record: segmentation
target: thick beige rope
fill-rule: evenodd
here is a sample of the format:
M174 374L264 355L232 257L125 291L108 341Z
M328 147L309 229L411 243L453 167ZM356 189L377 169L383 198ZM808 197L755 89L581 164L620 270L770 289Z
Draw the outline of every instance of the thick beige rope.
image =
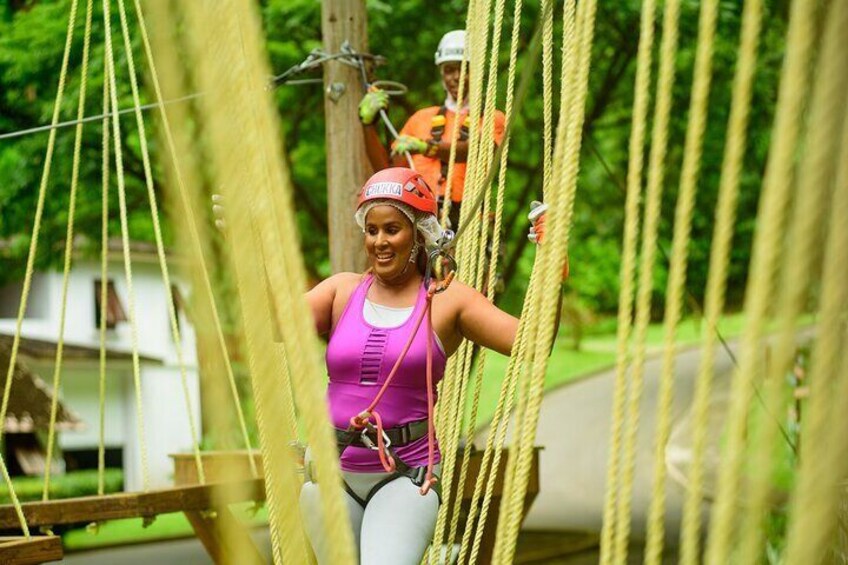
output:
M525 413L516 415L524 420L524 434L515 438L517 463L514 479L507 478L504 497L501 505L502 535L497 538L495 549L495 560L511 560L515 552L519 528L523 517L523 508L534 449L534 443L548 358L556 330L554 324L559 296L562 270L566 259L570 227L577 184L583 124L595 20L596 2L588 0L579 4L577 14L578 51L579 57L576 66L576 84L573 93L574 103L567 122L560 124L551 193L551 212L548 220L549 244L541 246L543 269L539 281L540 287L538 319L532 321L538 325L538 333L534 342L533 371L529 385L530 392Z
M740 174L746 143L746 136L762 11L761 0L749 0L745 5L742 18L742 33L733 89L731 110L727 131L727 139L722 167L705 302L705 324L707 328L716 328L724 307L730 249L735 223ZM698 564L703 496L703 463L707 437L708 411L717 335L712 330L703 334L701 357L692 406L693 418L692 459L681 530L680 559L683 564L692 565Z
M659 72L647 185L636 307L633 360L631 365L630 386L622 448L620 477L618 485L614 544L612 558L615 563L621 562L626 558L630 531L630 516L632 489L632 479L635 463L635 445L638 428L639 410L644 381L644 366L646 351L646 338L650 315L653 277L665 167L672 88L674 81L674 63L677 40L677 14L679 10L679 2L667 2L664 20L664 33L661 48Z
M810 389L810 395L805 408L804 437L809 438L801 442L800 464L793 494L784 559L786 563L820 563L828 561L827 554L838 522L839 502L845 498L844 478L848 472L848 436L845 432L848 391L848 374L844 356L848 343L845 320L848 309L848 287L844 280L844 268L848 258L848 173L848 118L843 116L841 143L838 162L839 168L831 206L829 232L824 255L821 295L818 316L818 335L811 356L811 366L807 377ZM841 38L845 37L846 5L835 1L826 31L823 57L831 58L834 46L831 40L831 30L840 30ZM844 75L844 68L835 71Z
M495 199L495 216L492 228L492 237L490 247L493 250L489 261L487 276L487 296L490 301L494 301L497 271L502 228L510 138L507 134L502 142ZM507 95L504 113L505 119L505 131L509 132L509 125L513 119L513 110L515 98L515 84L521 15L524 3L520 0L516 0L513 11L513 26L511 31L510 54L507 82ZM461 464L459 485L464 485L476 428L476 421L487 351L482 350L478 356L476 373L474 381L473 396L465 440L466 446ZM457 497L456 503L452 514L453 518L447 544L452 545L456 535L460 515L461 497ZM548 9L547 17L552 21L552 10ZM484 249L481 249L478 257L485 257ZM490 76L490 83L494 79ZM550 109L547 114L550 118ZM481 469L483 475L485 470Z
M832 3L826 20L827 28L817 65L806 138L804 142L805 154L801 163L792 210L787 249L783 260L776 314L779 330L776 346L770 349L765 381L767 408L769 414L780 413L785 375L791 371L795 357L799 317L810 298L812 277L816 269L817 250L825 245L824 227L832 199L831 188L840 153L841 125L844 121L848 74L844 57L844 42L848 28L848 11L843 3ZM752 434L749 490L741 535L741 558L744 563L762 560L764 541L764 516L773 499L776 441L779 436L777 423L773 419L763 416ZM810 435L803 428L802 443L819 441L818 436Z
M478 557L490 506L495 482L499 472L502 452L501 447L504 443L516 393L518 375L530 368L525 362L528 342L533 342L536 326L532 324L528 326L523 320L519 326L509 365L501 388L501 392L491 424L480 472L480 476L487 476L485 481L478 480L472 499L471 508L461 546L460 563L468 553L470 544L471 555L470 562L476 562ZM537 277L539 259L537 255L523 310L522 319L535 320ZM571 32L564 37L565 50L572 53L575 41L574 26L574 2L567 2L564 11L565 28ZM514 457L507 469L507 475L514 475L516 463ZM479 520L475 523L479 502L481 495L483 499ZM574 58L565 60L574 67ZM519 407L519 413L523 412L523 403ZM521 394L520 401L525 398L527 394ZM521 430L514 431L520 438ZM472 542L472 527L474 527L474 537ZM552 18L552 10L546 16ZM512 113L510 101L508 111ZM513 37L518 33L514 29ZM512 92L510 87L508 94Z
M642 5L634 94L633 111L629 152L622 259L620 270L620 284L617 332L616 368L613 392L613 414L617 416L612 423L607 469L604 514L601 537L602 557L609 561L613 536L620 448L623 431L623 418L626 395L626 371L629 360L628 349L632 320L636 250L639 222L639 205L642 189L645 136L651 77L652 56L656 7L654 0L645 0Z
M683 296L685 290L692 217L703 149L703 139L706 126L712 69L712 59L718 7L718 0L705 0L701 5L694 75L678 198L676 208L669 278L667 283L662 367L660 375L654 445L655 451L652 496L649 511L645 563L657 565L662 561L662 553L665 534L666 469L665 452L671 429L671 416L675 365L677 350L677 328L682 314ZM632 475L625 478L632 482ZM632 484L627 490L632 490Z
M442 484L450 486L456 482L459 486L455 491L451 488L443 488L443 497L434 535L433 547L441 549L445 536L449 546L455 533L457 512L462 496L462 487L470 453L470 446L466 445L457 470L457 452L466 410L468 387L474 351L473 343L464 342L454 356L442 385L438 423L440 445L442 452ZM491 190L481 178L480 170L471 166L473 155L479 155L480 146L493 146L493 121L490 115L495 109L487 102L481 135L474 129L476 120L471 119L468 172L463 198L464 202L476 202L483 193L482 211L473 211L473 216L467 215L465 206L461 212L462 222L473 221L459 242L456 261L461 265L460 274L464 283L482 290L485 259L485 249L488 238L488 224L480 219L487 216L491 201ZM471 60L484 59L488 30L489 0L469 6L468 21L470 25L468 44ZM494 11L493 53L497 53L500 40L500 29L503 18L504 1L497 0ZM483 77L481 72L477 81L472 73L470 98L471 116L475 115L473 108L478 107L482 95ZM453 518L449 531L445 531L446 520L453 509ZM438 550L430 553L429 560L441 559ZM489 91L497 75L489 75ZM459 482L454 481L454 474L459 471ZM473 422L467 422L468 427L473 429ZM454 133L460 128L456 122ZM481 366L478 362L478 374Z
M125 183L119 117L115 112L112 117L112 138L114 145L119 204L124 269L127 287L128 313L132 354L132 370L136 404L136 431L138 435L141 459L143 491L149 491L149 468L145 433L138 349L138 332L130 250ZM103 11L107 61L106 70L112 108L118 108L115 61L112 40L110 0L103 0Z
M137 128L139 136L139 145L150 210L156 248L166 299L168 316L183 395L197 473L200 484L206 483L205 475L200 455L199 436L195 423L194 411L192 407L182 343L182 337L175 307L172 282L165 252L156 194L147 141L147 136L143 118L137 78L124 0L118 0L118 9L125 54L127 62Z
M711 564L725 564L730 557L732 536L735 530L740 477L746 440L746 421L753 388L759 381L759 367L761 360L761 343L766 315L772 300L773 281L781 249L780 241L783 237L786 211L790 198L790 182L801 117L807 95L809 62L814 41L814 24L815 2L795 2L792 7L787 42L787 50L782 74L771 147L759 206L758 227L755 238L745 305L746 325L741 344L739 367L734 376L727 426L726 447L719 473L718 496L712 511L706 561Z
M270 73L262 51L260 27L254 5L244 0L223 4L191 1L182 4L190 18L187 30L195 36L198 78L207 94L202 101L208 123L218 186L222 186L228 205L228 220L233 219L228 237L232 244L255 399L261 414L258 420L266 477L283 492L288 492L294 481L293 459L273 422L282 417L275 404L285 395L275 361L267 352L275 347L271 334L269 312L275 311L286 349L288 368L314 459L314 470L320 489L325 528L337 540L329 549L331 563L350 563L354 560L352 536L342 496L337 452L321 388L317 338L303 294L306 286L294 221L291 184L280 157L283 152L272 99L260 86ZM282 532L297 519L273 490L269 495L270 519ZM275 308L268 305L268 293L264 291L263 256ZM261 251L254 247L254 226L262 241ZM243 74L245 80L231 81L234 69ZM294 531L283 539L293 540ZM271 196L271 188L282 190Z
M517 401L516 424L513 432L514 438L524 438L526 421L520 415L525 414L530 388L529 379L523 379L521 386L517 387L519 374L532 374L533 366L530 350L536 339L539 325L524 320L536 320L540 305L537 299L544 258L537 254L528 290L525 299L522 315L506 376L502 389L501 396L492 424L487 446L487 453L493 442L496 448L489 473L483 505L473 544L471 562L475 561L479 551L495 481L500 470L501 448L505 440L513 404ZM573 93L578 63L576 54L577 44L575 2L567 2L563 11L563 81L569 81L569 87L563 86L560 93ZM516 448L517 440L510 448L505 474L504 485L511 485L515 480L519 458ZM564 130L574 106L562 100L560 105L561 111L559 123L560 131ZM495 536L500 536L508 521L502 517ZM558 150L565 145L560 134ZM471 502L475 509L477 503ZM547 193L544 197L549 200Z
M476 563L479 553L502 455L502 449L508 429L509 419L515 399L518 379L524 368L519 361L525 358L529 332L534 331L534 325L520 322L512 354L502 385L495 411L491 422L480 470L480 476L485 476L485 480L478 479L475 485L472 501L461 544L459 563L464 563L466 556L470 555L469 563ZM532 319L535 314L535 280L537 271L534 267L525 300L525 306L522 313L522 318Z
M156 101L160 106L160 118L162 122L162 132L169 155L182 213L184 214L189 240L197 261L197 270L206 302L204 310L208 312L211 317L231 396L235 410L243 443L247 451L249 465L253 475L258 476L243 409L238 393L235 377L225 340L221 322L203 249L203 241L193 207L190 203L182 170L177 161L177 149L169 117L164 105L164 98L143 12L139 0L133 0L146 58L149 69L149 74Z
M163 138L163 146L168 147L170 156L165 159L168 191L174 210L179 210L174 219L178 247L196 251L189 264L193 288L201 290L193 295L199 302L193 310L193 320L198 333L199 347L206 343L210 345L208 352L220 351L222 356L206 360L204 378L206 408L211 413L220 415L210 423L212 433L226 429L234 422L226 416L231 406L227 399L224 378L219 379L225 369L231 371L225 347L221 347L221 332L202 249L208 242L209 233L204 224L196 222L193 211L208 205L208 195L200 195L201 175L197 169L197 163L206 162L206 158L198 155L200 148L187 130L193 122L204 122L188 118L183 105L168 106L168 116L163 110L163 127L159 130ZM156 32L148 39L143 15L136 6L151 69L152 81L159 100L177 98L184 94L184 76L180 68L185 62L181 43L188 43L189 53L192 45L178 32L184 28L175 7L152 1L149 5L152 27ZM271 544L275 562L296 562L306 558L307 550L299 524L289 529L288 542L283 544L284 535L277 519L271 518L270 523ZM296 493L286 499L279 494L279 487L269 472L265 482L266 493L275 500L283 500L282 506L290 508L297 506ZM224 521L221 525L224 546L238 553L244 540L225 528ZM213 497L225 496L239 485L234 484L213 490ZM248 456L252 475L257 476L254 458L248 442ZM290 429L284 419L271 422L282 430ZM299 479L295 476L291 476L292 490L299 488ZM153 66L153 51L157 54L158 65ZM170 123L184 125L171 131ZM294 461L285 468L293 474ZM284 515L287 520L297 516L290 512ZM257 419L262 418L263 412L257 411ZM237 414L241 409L240 404L236 401ZM232 471L223 469L224 477ZM219 338L216 345L214 332Z
M87 89L89 56L93 7L93 0L88 0L86 7L80 87L77 108L77 118L72 163L72 168L63 264L63 276L62 280L58 331L52 383L53 394L51 401L46 452L46 461L43 480L42 501L48 501L53 457L56 437L55 427L58 409L58 400L61 387L61 378L69 282L74 243L74 227L83 127L82 119L85 113L85 102Z

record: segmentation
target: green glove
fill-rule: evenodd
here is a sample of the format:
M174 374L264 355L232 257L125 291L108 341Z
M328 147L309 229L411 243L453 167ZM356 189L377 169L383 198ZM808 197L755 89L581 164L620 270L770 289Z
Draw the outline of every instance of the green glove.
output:
M428 143L425 141L413 136L405 135L400 135L394 143L393 145L392 154L395 155L401 154L408 152L413 154L426 152L428 148Z
M373 124L381 110L387 110L389 103L389 97L387 92L376 89L367 93L362 99L359 105L359 116L362 123L366 125Z

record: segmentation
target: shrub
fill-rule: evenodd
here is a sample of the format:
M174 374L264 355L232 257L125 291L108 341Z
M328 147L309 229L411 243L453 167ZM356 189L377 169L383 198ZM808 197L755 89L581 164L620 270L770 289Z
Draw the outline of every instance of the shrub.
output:
M59 475L51 476L49 499L57 499L96 495L98 487L98 476L96 470L81 470ZM18 498L22 502L40 500L42 496L43 482L43 477L17 477L12 479L13 485ZM123 487L123 470L118 468L107 468L104 474L104 489L107 494L121 491ZM11 503L8 486L0 480L0 503L6 504Z

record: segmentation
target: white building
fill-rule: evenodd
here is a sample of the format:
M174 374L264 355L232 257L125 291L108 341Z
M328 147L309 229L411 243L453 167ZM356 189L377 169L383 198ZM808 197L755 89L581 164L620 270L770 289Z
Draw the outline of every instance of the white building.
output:
M167 294L155 254L143 244L133 244L133 281L140 361L141 406L151 488L170 486L173 469L168 453L192 450L187 404L180 378L180 370L168 315ZM59 444L68 458L90 462L96 455L99 439L99 356L100 266L98 260L76 260L70 274L64 340L73 353L64 357L59 398L84 424L83 430L60 433ZM107 330L107 354L105 428L108 466L123 466L126 491L142 490L142 458L131 356L132 346L129 318L129 299L121 254L114 252L109 261L109 298L106 309L107 320L113 327ZM59 334L62 280L62 272L41 272L34 275L21 335L28 340L55 345ZM200 434L200 396L194 331L179 303L177 308L191 408L196 430ZM0 335L14 335L22 281L0 288ZM48 383L52 383L54 363L51 357L25 358L26 365ZM171 272L172 283L183 290L176 295L187 296L186 286Z

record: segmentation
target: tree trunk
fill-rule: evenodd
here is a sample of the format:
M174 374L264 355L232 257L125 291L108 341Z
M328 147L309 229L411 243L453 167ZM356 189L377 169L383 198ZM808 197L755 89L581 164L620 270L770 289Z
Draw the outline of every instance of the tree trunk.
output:
M325 125L326 139L329 241L331 266L334 273L345 271L362 271L365 265L361 232L353 220L358 191L371 172L365 150L364 135L358 117L358 104L364 91L359 69L336 61L330 61L324 64ZM356 52L368 52L366 0L323 0L322 5L322 31L325 51L330 54L338 52L346 40Z

